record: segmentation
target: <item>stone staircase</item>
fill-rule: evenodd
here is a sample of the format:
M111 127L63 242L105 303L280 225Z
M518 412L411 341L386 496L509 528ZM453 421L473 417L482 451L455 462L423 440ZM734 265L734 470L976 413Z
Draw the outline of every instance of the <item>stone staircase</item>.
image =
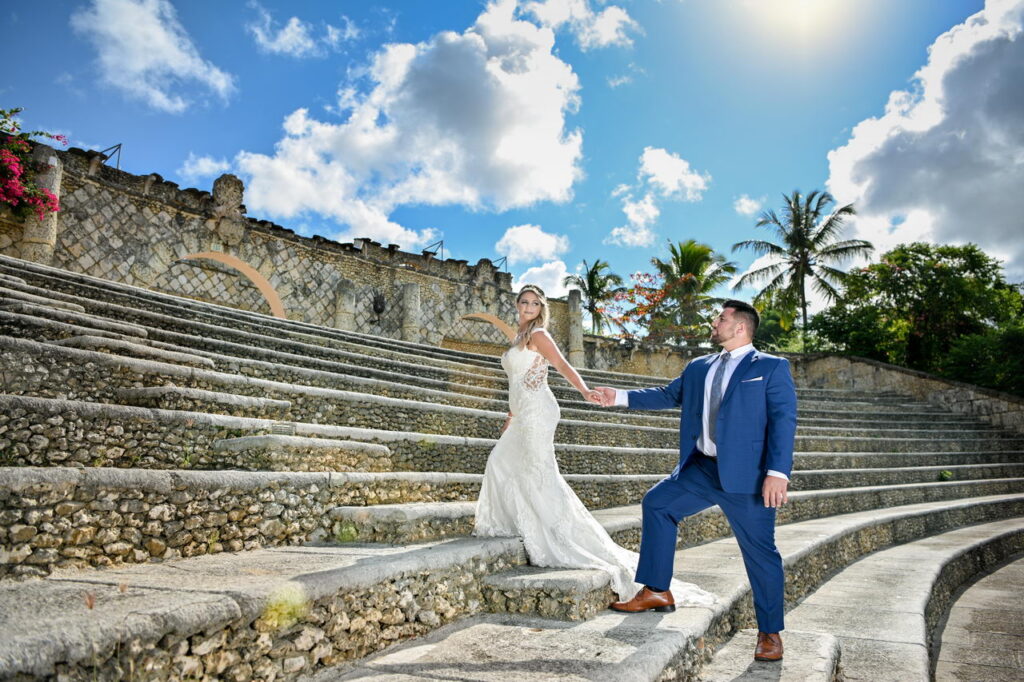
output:
M519 539L470 537L483 468L507 409L504 377L495 358L329 329L170 296L0 256L0 632L0 678L125 679L551 679L732 679L748 673L752 605L738 549L719 510L712 508L680 525L676 575L719 595L717 606L635 616L610 613L608 581L598 572L530 567ZM779 514L778 543L787 565L787 604L807 611L818 588L836 586L834 575L873 553L960 532L977 571L1020 550L1024 515L1024 437L904 396L799 387L799 423L791 501ZM634 549L639 541L641 496L677 462L677 415L598 408L583 401L559 376L551 376L564 415L556 436L556 454L564 477L618 543ZM839 625L818 622L789 630L783 679L835 679L845 669L862 670ZM627 388L665 384L668 379L585 370L587 382Z

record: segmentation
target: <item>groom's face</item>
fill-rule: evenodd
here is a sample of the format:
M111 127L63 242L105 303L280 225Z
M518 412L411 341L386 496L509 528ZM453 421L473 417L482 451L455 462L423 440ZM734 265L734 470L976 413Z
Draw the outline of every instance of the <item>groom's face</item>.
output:
M731 308L724 308L717 317L713 320L711 325L712 329L710 339L713 343L718 344L726 343L737 335L737 328L738 321L734 315L735 311Z

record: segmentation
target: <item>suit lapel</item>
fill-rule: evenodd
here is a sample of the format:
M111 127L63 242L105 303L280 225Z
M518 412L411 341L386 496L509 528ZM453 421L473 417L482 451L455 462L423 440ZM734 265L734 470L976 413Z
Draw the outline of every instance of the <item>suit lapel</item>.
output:
M732 374L727 388L721 400L723 405L729 398L742 378L746 370L756 359L757 351L755 350L746 354L742 359Z

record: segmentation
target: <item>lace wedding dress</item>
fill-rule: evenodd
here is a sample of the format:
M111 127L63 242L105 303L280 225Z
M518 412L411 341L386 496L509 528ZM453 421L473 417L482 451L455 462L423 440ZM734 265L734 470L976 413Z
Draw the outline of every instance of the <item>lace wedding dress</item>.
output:
M521 536L531 563L535 566L600 569L609 574L613 591L623 600L631 599L642 586L633 582L638 556L616 544L586 508L561 476L555 457L554 436L560 416L559 406L547 383L548 363L539 352L515 346L502 356L501 363L509 378L509 401L513 419L493 449L487 462L477 508L474 534L478 536ZM693 586L672 581L677 602L711 604L715 597Z

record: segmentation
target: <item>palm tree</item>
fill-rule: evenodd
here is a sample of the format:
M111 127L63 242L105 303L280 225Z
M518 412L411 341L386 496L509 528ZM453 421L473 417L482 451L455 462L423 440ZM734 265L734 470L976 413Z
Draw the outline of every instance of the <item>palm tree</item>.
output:
M725 300L709 295L711 291L728 281L736 271L736 264L726 260L725 256L718 254L709 246L691 239L684 242L669 243L670 257L666 260L652 258L651 263L664 278L666 299L671 302L665 313L673 318L669 325L676 326L683 337L692 336L699 328L701 333L707 322L707 313L716 305Z
M733 245L733 250L749 248L759 255L770 255L774 257L773 262L746 273L738 280L734 288L767 282L758 296L770 295L794 301L800 307L805 341L807 325L807 299L806 280L810 278L814 291L832 301L838 296L835 286L844 280L846 273L832 266L853 257L867 255L874 249L871 243L860 239L838 240L846 217L856 215L853 205L849 204L827 215L826 208L835 201L831 194L815 190L803 198L797 189L789 196L783 195L784 203L782 219L772 210L765 210L756 223L756 227L767 226L776 233L779 243L763 240L745 240Z
M566 275L563 279L563 286L573 286L579 289L585 301L585 306L590 315L592 324L592 333L596 335L600 333L604 325L604 317L602 304L609 300L616 294L623 283L622 277L612 272L604 273L610 267L609 263L596 259L592 266L588 266L587 261L583 261L583 274Z

